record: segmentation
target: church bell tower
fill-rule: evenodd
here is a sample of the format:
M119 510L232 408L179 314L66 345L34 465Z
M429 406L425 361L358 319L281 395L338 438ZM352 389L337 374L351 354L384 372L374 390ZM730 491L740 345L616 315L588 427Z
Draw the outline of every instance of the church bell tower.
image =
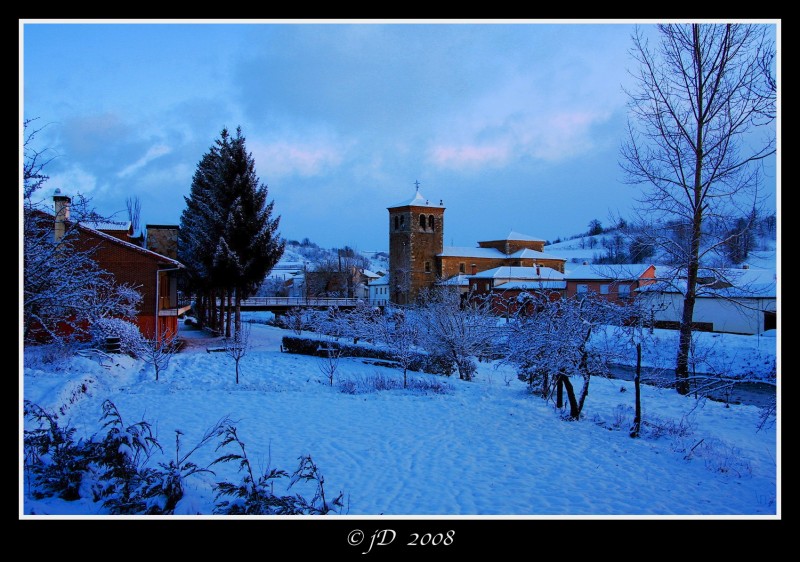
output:
M436 256L443 251L444 214L445 208L441 199L437 204L429 201L419 191L419 182L415 182L417 189L413 198L402 203L389 207L389 273L390 301L395 304L409 304L416 301L420 289L431 286L440 278L441 274Z

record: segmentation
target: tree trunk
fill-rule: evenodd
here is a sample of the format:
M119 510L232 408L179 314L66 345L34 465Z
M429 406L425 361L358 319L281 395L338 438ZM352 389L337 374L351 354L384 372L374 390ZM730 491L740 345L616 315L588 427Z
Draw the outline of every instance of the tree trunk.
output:
M235 298L235 321L234 325L235 333L237 334L241 333L241 289L237 287Z
M556 405L559 409L563 407L563 387L564 385L561 376L557 376L556 389Z
M559 379L567 391L567 395L570 406L570 417L575 420L579 419L580 411L575 395L573 385L567 376L563 374L559 374Z
M232 305L232 290L227 288L227 299L226 314L225 333L225 337L230 338L231 336Z
M694 175L691 194L693 210L687 272L687 285L684 300L680 328L678 353L676 363L676 390L684 396L690 392L688 363L692 334L693 311L695 305L702 223L705 202L702 174L703 170L704 128L704 83L699 80L695 87L697 111L695 115L696 122ZM702 68L702 57L699 25L693 25L694 60L696 68Z
M209 289L209 299L208 306L210 315L209 320L209 325L212 329L216 330L218 328L217 323L217 295L215 289Z
M206 321L205 316L206 312L205 307L205 296L203 292L197 290L195 304L196 309L195 312L197 319L198 327L202 328L206 325Z
M630 433L630 437L634 438L639 437L641 422L641 391L640 387L641 375L641 343L637 342L636 347L637 355L636 368L634 380L635 394L635 414Z

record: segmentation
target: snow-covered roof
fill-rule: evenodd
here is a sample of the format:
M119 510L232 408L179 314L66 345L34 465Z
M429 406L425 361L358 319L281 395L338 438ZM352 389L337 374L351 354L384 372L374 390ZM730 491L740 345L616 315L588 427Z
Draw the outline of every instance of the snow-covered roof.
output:
M566 289L566 281L543 280L541 281L512 281L500 284L494 287L497 290L526 290L549 289Z
M131 230L131 223L104 222L87 220L81 220L80 225L96 230L109 230L126 232Z
M457 286L462 287L469 286L469 280L467 275L463 274L459 274L450 277L444 280L438 282L437 285L446 286Z
M444 247L442 252L436 256L447 257L459 257L482 258L507 258L508 256L495 248L463 247Z
M566 261L566 259L562 257L526 248L513 253L507 257L514 258L533 258L557 260Z
M502 266L480 272L469 276L471 278L513 279L522 281L527 280L537 280L541 279L556 280L564 279L564 275L556 270L545 266L533 267L509 266Z
M163 255L128 242L106 233L87 226L81 223L78 223L78 227L83 230L89 232L93 235L107 240L127 248L151 257L174 267L182 268L185 266L178 261Z
M388 285L389 283L389 277L388 275L384 275L382 276L381 276L376 279L371 279L368 281L368 285L371 286Z
M525 234L520 233L512 230L505 238L496 239L481 241L483 242L510 241L525 241L542 242L546 242L546 240Z
M380 277L380 275L370 270L366 269L362 269L361 273L366 277L370 278L371 279L376 279Z
M628 280L640 278L647 270L652 265L648 264L588 264L584 265L576 265L565 272L565 278L572 280Z
M703 282L697 288L697 298L777 298L777 276L775 270L763 269L735 269L729 268L715 270L701 269L699 275ZM639 288L639 292L686 293L686 278L668 280L665 275L659 273L658 277L661 281Z
M388 207L389 209L406 206L416 206L427 207L444 208L444 207L440 200L439 204L434 203L436 202L431 202L426 198L417 190L414 196L410 199L392 206Z

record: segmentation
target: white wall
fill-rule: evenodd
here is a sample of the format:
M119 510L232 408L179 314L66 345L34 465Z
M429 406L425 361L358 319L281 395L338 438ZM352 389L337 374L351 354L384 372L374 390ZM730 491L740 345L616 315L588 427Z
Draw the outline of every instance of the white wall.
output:
M709 298L705 297L696 299L693 320L697 322L713 323L713 330L717 332L729 332L747 334L757 334L764 331L764 311L776 312L776 301L775 297L767 298L747 298L739 299L735 302L720 298ZM656 306L655 320L680 322L683 306L683 296L677 293L659 294L646 293L641 295L647 306ZM663 305L663 310L657 310Z

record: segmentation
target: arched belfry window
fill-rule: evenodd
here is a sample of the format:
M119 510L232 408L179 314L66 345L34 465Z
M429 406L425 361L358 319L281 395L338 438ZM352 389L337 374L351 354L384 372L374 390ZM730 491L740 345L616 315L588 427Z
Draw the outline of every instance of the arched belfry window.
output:
M404 228L405 224L405 217L404 215L400 215L400 228Z
M421 214L419 218L419 224L421 229L424 230L426 229L426 216L423 214Z
M429 215L428 222L428 226L431 230L435 230L435 220L433 215Z
M394 229L397 230L399 229L399 217L396 215L394 218Z

